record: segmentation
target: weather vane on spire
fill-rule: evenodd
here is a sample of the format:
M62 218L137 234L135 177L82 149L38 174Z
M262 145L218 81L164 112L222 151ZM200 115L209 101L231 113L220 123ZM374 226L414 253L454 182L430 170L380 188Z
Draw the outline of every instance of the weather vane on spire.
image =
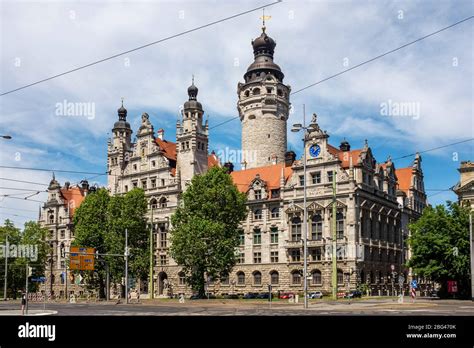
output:
M194 73L192 76L192 85L194 85Z
M121 102L123 108L123 105L124 97L121 97Z
M264 8L262 9L263 13L262 16L259 18L262 19L262 30L264 33L266 28L265 24L265 20L267 20L271 19L271 16L265 16L265 10Z

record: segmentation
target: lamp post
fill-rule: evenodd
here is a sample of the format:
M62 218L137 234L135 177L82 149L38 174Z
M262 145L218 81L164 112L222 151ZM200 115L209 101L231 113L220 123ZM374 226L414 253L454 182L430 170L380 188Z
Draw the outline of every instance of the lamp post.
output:
M308 290L307 285L307 265L307 255L308 251L307 244L307 215L306 192L306 185L307 181L306 174L306 144L307 136L311 131L315 130L317 125L311 124L306 128L305 119L305 106L303 103L303 124L294 124L291 130L292 132L296 132L303 131L303 195L304 215L303 234L303 248L304 268L303 272L304 284L304 308L308 308L308 301L307 294Z
M153 245L153 240L154 242L153 233L154 229L153 212L154 205L152 202L151 209L151 219L150 238L150 248L149 253L150 251L149 270L149 279L150 277L149 284L149 298L152 299L154 298L154 293L153 272L153 266L154 268L153 259L154 254Z

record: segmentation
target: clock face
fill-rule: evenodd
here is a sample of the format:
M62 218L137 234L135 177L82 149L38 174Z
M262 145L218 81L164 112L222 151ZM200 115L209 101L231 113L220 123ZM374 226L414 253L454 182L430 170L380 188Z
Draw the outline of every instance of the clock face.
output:
M315 158L319 156L321 151L321 149L319 145L318 144L314 144L310 146L309 151L311 157Z

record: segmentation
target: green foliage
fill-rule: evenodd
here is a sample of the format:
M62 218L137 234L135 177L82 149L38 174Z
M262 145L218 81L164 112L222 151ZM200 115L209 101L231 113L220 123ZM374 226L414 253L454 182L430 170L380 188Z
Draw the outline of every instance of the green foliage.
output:
M414 273L431 279L441 284L441 295L446 295L447 280L457 280L459 295L463 297L469 296L470 291L469 286L470 262L469 257L470 253L469 234L469 209L462 207L455 203L447 202L447 207L439 205L434 208L430 207L425 209L420 219L410 225L411 236L409 241L412 251L412 256L407 265L413 268Z
M32 221L26 222L22 231L14 225L8 218L0 229L0 243L5 246L6 237L8 234L8 241L9 245L27 245L36 246L38 254L36 260L27 259L22 257L9 257L8 262L8 279L7 288L8 296L16 298L20 291L25 290L26 280L26 269L27 265L33 268L32 277L44 276L45 267L50 248L48 244L44 243L44 240L48 231L40 226L37 222ZM37 291L40 284L29 282L29 291ZM1 289L3 296L3 285Z
M186 281L192 286L193 290L202 295L204 294L204 274L216 279L229 273L236 262L235 251L239 244L239 225L246 215L246 196L238 191L226 169L214 167L204 174L195 176L191 183L182 196L182 204L172 216L171 246L170 253L174 260L183 267L186 277Z
M88 195L76 211L74 218L76 237L73 244L77 246L94 247L102 254L124 254L125 240L125 230L128 229L128 244L130 249L129 264L129 274L142 278L146 277L148 268L149 250L147 246L149 235L147 231L146 218L147 204L143 190L135 189L122 196L110 196L106 189L101 189L96 192ZM93 288L99 288L101 297L105 296L106 263L109 268L111 281L120 283L124 274L125 263L124 258L115 256L104 256L96 264L96 272L85 272L85 281Z

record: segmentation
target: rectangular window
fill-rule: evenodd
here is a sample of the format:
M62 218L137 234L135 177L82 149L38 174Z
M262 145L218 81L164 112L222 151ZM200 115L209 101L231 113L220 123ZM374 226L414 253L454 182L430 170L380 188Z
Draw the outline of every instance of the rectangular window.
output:
M320 184L321 182L321 172L319 171L311 174L312 178L312 184Z
M237 263L242 264L245 262L245 254L243 253L239 253L238 260L237 258Z
M60 266L63 270L65 267L65 261L61 261L60 264Z
M272 208L271 209L271 218L279 218L279 207L274 207Z
M274 227L270 228L270 233L271 243L273 244L277 244L278 242L278 238L279 232L278 234L278 229L277 227Z
M328 183L332 183L333 181L333 171L328 171L327 174Z
M128 192L128 185L125 185L124 190L126 192Z
M161 186L165 186L165 179L161 179Z
M142 180L141 185L142 183L142 188L145 189L147 188L147 181L146 180Z
M280 196L280 189L272 189L271 192L271 198L279 198Z
M167 256L165 255L160 255L160 265L167 265Z
M156 180L157 179L153 178L151 180L151 188L156 188Z
M132 184L133 188L137 188L138 184L138 183L139 182L136 181L132 182Z
M254 212L254 219L257 220L262 220L262 210L260 209L256 209Z
M322 252L321 247L316 247L318 248L310 249L310 253L312 261L320 261L322 258Z
M299 182L300 186L304 186L304 175L300 175L299 178Z
M270 261L273 263L278 263L279 261L278 251L271 251L270 257Z
M245 245L245 236L244 231L240 230L242 231L239 231L239 245L241 245L241 246Z
M261 263L261 252L254 252L254 263Z
M316 215L313 219L311 227L311 239L314 240L318 240L316 241L322 240L322 219L320 215Z
M262 198L262 194L261 190L256 190L254 191L255 193L255 200L261 200Z
M254 229L253 244L256 245L260 245L261 243L261 230L259 229Z
M60 238L63 239L65 238L65 230L61 230L60 233Z
M299 262L301 260L300 251L299 249L293 249L291 252L291 261L294 262Z
M152 161L152 167L155 167L156 166L156 162L154 161Z

